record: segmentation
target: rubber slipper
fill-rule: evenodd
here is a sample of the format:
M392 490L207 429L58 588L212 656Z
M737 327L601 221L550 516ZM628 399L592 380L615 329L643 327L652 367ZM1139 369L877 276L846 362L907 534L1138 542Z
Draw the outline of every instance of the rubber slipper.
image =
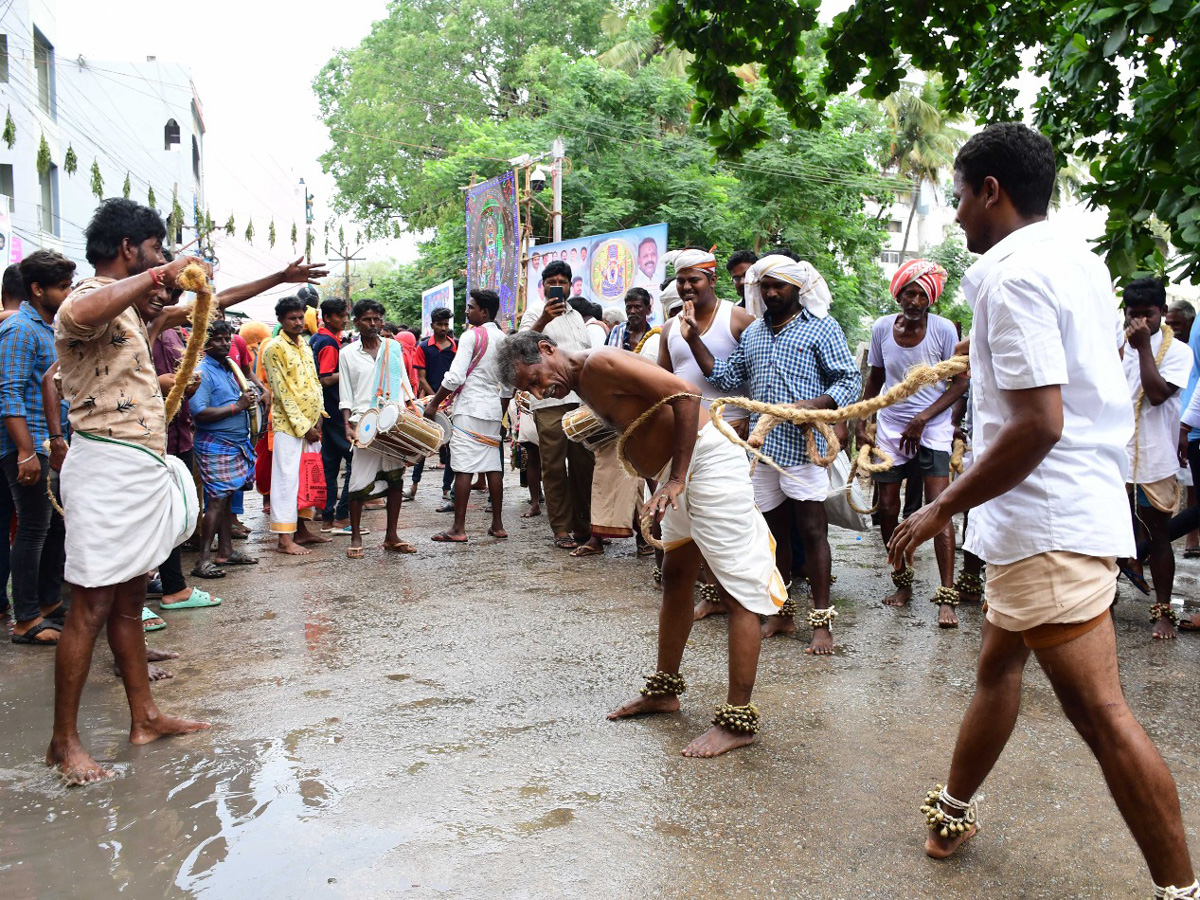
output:
M1195 617L1191 617L1189 618L1181 618L1177 625L1178 630L1189 632L1200 632L1200 625L1195 622Z
M1200 546L1195 548L1186 548L1183 555L1185 559L1200 558Z
M147 633L165 629L167 624L155 613L147 607L143 606L142 615L143 631Z
M351 547L346 550L347 559L360 559L364 558L363 547Z
M13 644L34 645L57 646L59 640L48 641L38 640L36 636L47 630L58 632L62 630L48 621L45 620L32 627L24 634L19 634L13 633L11 639Z
M1145 595L1151 594L1149 585L1143 576L1135 571L1127 565L1118 562L1118 569L1135 588Z
M193 588L191 595L185 600L173 603L159 602L160 609L167 610L174 610L213 607L220 605L223 601L218 597L212 597L210 593L201 591L197 588Z
M229 566L250 566L259 564L259 559L251 557L239 551L234 551L228 560L224 561L215 561L215 565L220 567Z
M353 536L353 531L352 526L343 526L345 527L331 529L329 533L335 536ZM370 534L370 529L366 527L360 527L359 532L360 535Z
M435 511L443 513L448 512L454 512L454 506L453 502L447 501L440 506Z
M593 548L585 544L579 546L568 555L578 558L588 557L598 555L604 555L604 551Z
M578 547L578 543L571 537L562 537L554 539L554 546L560 549L574 550Z
M386 543L382 544L380 549L390 552L409 553L414 553L418 552L416 547L405 541L400 541L399 543L393 544Z
M430 539L436 542L463 543L468 542L468 538L464 536L461 538L449 535L448 531L433 535Z
M637 548L637 557L650 557L655 555L655 548L648 544L641 546Z
M498 531L489 527L487 534L497 539L507 539L508 535L507 531L502 530Z
M193 576L205 579L216 579L226 577L226 573L219 568L216 564L209 562L202 566L198 565L193 568L190 573Z

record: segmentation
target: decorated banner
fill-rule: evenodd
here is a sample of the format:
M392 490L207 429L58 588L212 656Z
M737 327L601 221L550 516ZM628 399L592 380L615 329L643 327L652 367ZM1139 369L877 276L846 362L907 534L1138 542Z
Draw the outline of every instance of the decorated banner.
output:
M565 261L572 270L571 295L584 297L605 307L623 304L625 293L632 287L643 287L656 299L665 275L662 259L667 249L667 225L662 223L639 228L530 247L526 273L526 303L542 299L541 271L552 261ZM655 303L655 319L661 319L661 314Z
M501 298L501 315L512 321L515 311L520 262L519 207L517 201L515 175L510 171L500 176L467 189L466 200L467 260L467 292L478 287L495 291Z
M13 243L14 235L12 234L11 223L8 208L9 198L0 195L0 270L21 261L22 255L19 247L14 248ZM14 254L14 249L18 251Z
M454 283L451 279L422 293L422 314L421 330L422 338L432 335L431 314L434 309L444 307L454 313Z

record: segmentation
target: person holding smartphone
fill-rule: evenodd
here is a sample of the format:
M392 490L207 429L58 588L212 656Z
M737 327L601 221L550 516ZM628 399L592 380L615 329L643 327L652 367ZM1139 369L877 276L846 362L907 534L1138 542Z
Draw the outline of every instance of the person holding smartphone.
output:
M562 549L573 550L590 536L590 503L594 461L593 454L582 445L568 440L562 428L562 416L580 406L579 396L572 391L562 396L547 396L531 402L531 410L535 419L542 462L542 476L549 521L554 533L554 545ZM546 300L531 300L521 319L519 331L534 331L551 336L559 347L570 352L588 350L591 345L583 317L567 303L567 298L572 280L572 270L566 262L556 259L542 269L542 292Z

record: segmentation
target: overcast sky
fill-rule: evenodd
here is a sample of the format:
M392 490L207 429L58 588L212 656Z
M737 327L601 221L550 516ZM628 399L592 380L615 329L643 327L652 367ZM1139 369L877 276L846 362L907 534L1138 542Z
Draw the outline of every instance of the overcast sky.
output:
M303 193L297 182L303 177L316 196L316 222L323 223L333 190L333 180L321 173L318 157L328 146L328 133L319 118L312 80L338 47L354 46L367 34L372 22L386 15L386 0L355 0L337 5L306 0L212 0L203 4L165 9L156 17L151 8L117 7L92 0L58 0L58 58L139 61L149 55L188 66L203 106L205 122L205 181L209 208L219 226L235 211L240 235L252 214L257 235L253 248L240 239L214 239L220 264L219 287L248 280L285 265L291 252L290 231L293 220L303 230ZM411 243L372 247L374 254L412 257ZM246 304L251 315L271 321L273 301L254 303ZM273 251L266 246L267 225L274 215L278 238ZM320 260L324 247L319 230L313 257Z

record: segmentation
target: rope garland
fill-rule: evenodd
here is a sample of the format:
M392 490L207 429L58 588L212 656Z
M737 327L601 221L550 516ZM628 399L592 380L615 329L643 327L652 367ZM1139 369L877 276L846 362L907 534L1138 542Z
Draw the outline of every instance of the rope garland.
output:
M633 352L637 354L640 354L643 348L652 336L661 334L662 330L662 326L656 326L652 328L641 338Z
M207 339L207 331L212 312L213 302L212 290L205 272L199 265L189 263L175 279L176 288L194 292L197 298L192 308L192 329L175 375L175 381L165 401L165 418L168 423L175 417L181 405L184 394L197 365Z

